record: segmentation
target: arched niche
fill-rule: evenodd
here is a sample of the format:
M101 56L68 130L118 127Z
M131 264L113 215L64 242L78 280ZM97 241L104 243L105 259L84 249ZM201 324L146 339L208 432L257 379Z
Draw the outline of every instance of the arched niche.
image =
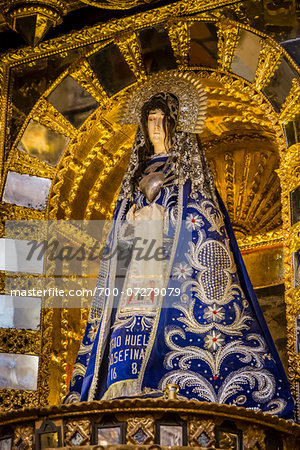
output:
M240 242L245 248L259 244L282 242L281 224L286 221L282 207L280 183L277 172L294 139L288 128L297 112L299 96L299 69L282 48L266 36L248 27L215 15L187 9L177 10L175 6L168 13L162 8L158 14L146 13L72 34L63 41L58 39L41 45L33 51L29 49L7 54L3 59L2 92L7 105L2 110L2 118L8 127L0 129L4 174L1 185L3 194L1 205L3 217L9 219L102 220L111 218L119 186L128 160L136 126L121 126L116 123L119 107L127 92L151 76L170 70L191 71L201 79L208 95L208 117L201 139ZM39 390L34 401L41 403L56 403L64 396L86 319L87 309L74 308L71 313L64 304L62 309L52 308L43 311L39 380ZM42 189L27 187L37 179L42 183ZM9 188L10 178L19 188L12 194ZM30 394L20 392L18 397L30 401ZM69 235L75 240L74 228L70 228ZM39 194L38 199L29 197L32 192ZM88 306L83 297L81 306ZM53 67L49 73L49 60Z

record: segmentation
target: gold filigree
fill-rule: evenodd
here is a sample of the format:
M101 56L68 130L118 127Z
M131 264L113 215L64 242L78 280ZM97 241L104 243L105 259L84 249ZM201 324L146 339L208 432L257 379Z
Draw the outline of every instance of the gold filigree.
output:
M229 20L225 20L218 23L218 38L219 56L218 63L220 67L224 72L229 71L231 66L234 53L238 40L238 33L239 29L237 25Z
M283 105L282 106L281 111L279 116L279 120L284 123L285 123L293 119L298 112L300 111L299 107L300 99L300 82L299 78L295 79L292 80L292 87Z
M10 170L19 173L23 174L27 174L31 176L45 177L51 179L54 177L55 169L44 162L30 155L25 152L16 149L10 164Z
M51 368L51 361L49 355L54 355L52 332L53 334L53 320L54 310L51 308L42 308L41 322L41 326L42 344L41 349L38 385L40 394L39 403L41 405L48 405L52 399L50 395L50 382L49 378L51 374L50 370ZM51 395L55 396L57 394L55 392L51 392Z
M167 23L168 32L170 40L179 69L180 70L184 69L188 64L188 54L190 46L190 27L192 23L185 20L178 20L170 19Z
M155 423L153 416L149 415L143 417L139 417L129 418L127 422L127 427L126 440L128 444L132 444L134 445L141 443L134 438L135 434L141 429L145 435L145 439L142 443L142 445L149 445L154 443Z
M34 429L33 425L29 425L23 424L25 425L19 425L15 428L14 433L14 439L13 443L12 450L27 449L33 449L34 435Z
M130 68L136 77L137 81L141 81L141 80L146 78L146 75L142 59L141 52L138 40L135 32L130 31L128 32L117 35L115 41L124 57Z
M0 396L1 410L6 412L11 411L15 412L17 408L18 409L23 408L29 405L33 407L39 407L39 392L37 391L22 390L8 389L0 389ZM24 427L20 425L19 429L22 429Z
M283 242L283 235L281 227L280 229L276 229L265 233L261 233L256 235L249 235L238 238L237 241L240 249L243 251L259 247L262 247L272 245Z
M92 97L96 99L99 104L103 106L109 103L110 100L92 69L86 59L82 59L80 62L75 64L70 71L70 75L88 92L92 95Z
M232 215L234 214L234 185L233 180L235 172L235 166L232 152L227 152L224 156L225 161L226 175L225 173L226 193L226 203L227 209L229 214Z
M7 353L15 353L26 354L39 355L41 350L41 335L39 331L24 330L8 329L0 329L0 351Z
M265 439L266 435L264 430L256 426L250 426L243 430L243 442L245 450L265 450L266 448Z
M83 418L83 419L76 421L78 420L69 420L66 422L65 429L65 439L64 443L65 445L74 446L72 439L76 434L77 432L82 438L82 440L80 440L80 445L90 444L91 430L91 421Z
M11 204L6 203L4 202L0 202L0 212L2 220L45 220L45 211L40 211Z
M261 90L265 86L267 85L274 73L278 66L280 62L283 51L281 47L274 44L274 42L264 38L261 42L261 50L255 75L254 84L257 90Z
M42 99L38 104L36 108L33 109L30 115L34 120L51 129L59 133L74 139L77 133L77 129L61 114L57 111L55 107L45 99Z
M197 446L201 445L201 441L199 439L202 434L204 434L208 440L206 447L214 447L215 443L215 422L211 420L205 420L194 417L193 416L189 422L189 444L192 446Z

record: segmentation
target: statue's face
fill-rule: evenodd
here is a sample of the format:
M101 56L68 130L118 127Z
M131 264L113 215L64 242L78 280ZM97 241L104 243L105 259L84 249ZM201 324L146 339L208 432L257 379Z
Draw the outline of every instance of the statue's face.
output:
M155 110L150 110L148 117L148 130L149 138L154 147L164 147L165 137L165 132L163 126L164 112L159 109L153 109Z

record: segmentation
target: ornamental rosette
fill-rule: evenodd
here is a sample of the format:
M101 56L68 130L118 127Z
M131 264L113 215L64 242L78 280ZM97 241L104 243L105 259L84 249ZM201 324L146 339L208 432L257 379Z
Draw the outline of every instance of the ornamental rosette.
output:
M98 324L93 324L90 329L88 333L88 337L92 343L95 339L97 334L98 328Z
M193 272L193 271L192 267L187 264L182 262L183 263L179 263L175 264L174 269L173 267L172 277L179 280L185 280L191 276Z
M204 339L204 346L209 350L216 350L224 344L224 339L221 333L219 333L214 330L212 330Z
M212 305L207 307L204 310L203 318L209 321L210 322L219 322L225 318L225 315L224 308L215 304Z
M187 215L185 224L188 231L193 231L202 227L204 224L203 220L196 214L190 214L188 215Z

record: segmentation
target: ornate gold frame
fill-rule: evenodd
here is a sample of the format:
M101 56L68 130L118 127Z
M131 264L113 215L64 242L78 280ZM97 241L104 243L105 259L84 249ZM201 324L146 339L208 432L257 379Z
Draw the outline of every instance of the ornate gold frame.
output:
M235 99L248 98L263 112L266 119L273 127L281 159L279 174L281 178L283 231L278 230L253 237L247 237L241 240L242 249L279 242L283 242L285 252L286 294L288 329L288 347L290 362L289 374L294 392L300 376L300 358L295 351L295 316L300 313L299 290L292 287L292 251L300 248L299 225L290 226L289 192L300 184L296 158L299 153L299 144L287 149L282 126L297 114L300 97L299 80L293 82L293 87L280 112L276 113L261 91L273 75L283 55L299 74L299 69L290 57L275 41L246 25L242 25L226 19L219 7L226 5L229 1L187 2L183 0L178 3L118 20L114 20L43 43L33 49L26 47L14 52L8 52L0 58L0 89L1 99L0 122L6 124L10 112L9 93L10 71L14 66L23 65L25 69L34 61L56 54L67 55L76 48L82 49L82 58L68 67L41 96L26 119L4 165L0 188L4 187L7 170L53 179L47 211L38 211L1 202L2 220L57 219L59 206L64 209L66 219L72 218L71 204L75 200L81 181L95 158L99 158L103 172L94 183L85 212L84 219L92 219L97 212L97 218L111 218L116 193L109 201L101 203L97 201L100 190L104 194L106 184L115 166L120 165L117 174L120 179L125 166L135 126L122 128L114 123L117 107L108 111L108 107L117 105L125 95L126 89L109 98L88 63L86 57L112 42L117 45L138 81L147 80L136 32L146 26L164 24L168 30L170 40L178 65L178 70L195 71L202 80L207 80L207 92L224 91ZM37 352L37 342L41 342L39 382L39 391L34 393L22 391L16 392L1 390L0 394L6 401L7 408L13 407L12 397L20 404L55 404L64 398L67 387L66 371L80 341L87 315L86 307L76 313L81 325L75 330L67 307L58 312L50 308L43 311L41 332L35 332L36 344L23 345L23 353ZM99 102L99 107L78 131L45 99L58 86L66 74L70 75ZM31 117L52 129L68 136L71 140L58 165L54 168L15 148ZM190 26L197 21L211 21L218 27L218 40L219 56L217 69L188 66L188 54L190 43ZM262 45L254 82L250 83L230 71L232 60L237 43L240 28L252 32L261 37ZM71 165L74 175L67 198L62 197L60 187ZM53 340L56 328L61 321L61 351L56 355L53 350ZM108 151L106 144L115 132L121 143L114 155ZM0 129L0 160L4 161L5 138L9 130L3 125ZM19 342L24 342L24 336L32 337L30 332L8 331ZM251 115L250 109L244 106L241 114L255 124L258 119ZM227 206L230 213L232 193L228 184ZM84 152L84 145L89 148L88 154L79 160L73 157ZM4 273L1 273L1 293L5 293ZM61 379L59 385L55 384L54 379ZM3 237L4 229L2 221L1 230ZM218 89L211 83L219 83ZM227 162L230 169L230 154ZM1 345L1 352L7 348Z

